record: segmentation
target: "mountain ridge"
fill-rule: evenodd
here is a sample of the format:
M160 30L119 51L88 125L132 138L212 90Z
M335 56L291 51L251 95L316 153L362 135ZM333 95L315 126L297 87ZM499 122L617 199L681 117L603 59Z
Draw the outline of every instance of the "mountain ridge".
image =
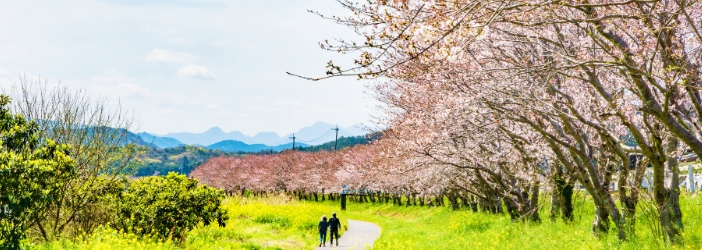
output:
M288 143L275 146L270 146L262 144L247 144L243 142L234 140L224 140L211 145L204 147L212 150L220 150L224 152L239 152L254 153L271 150L278 152L292 148L292 143ZM306 147L309 145L302 143L296 143L295 146L296 148L301 147Z
M183 132L177 133L170 133L163 135L153 135L162 138L172 138L184 144L191 145L210 145L227 140L233 140L242 142L250 145L259 144L263 144L270 147L274 147L291 141L288 137L292 137L293 133L288 134L281 136L275 132L260 132L253 136L246 135L239 131L224 132L221 128L216 126L200 133ZM330 130L336 126L329 123L319 121L309 126L301 128L294 134L298 141L310 145L317 145L334 140L334 131ZM339 136L360 136L368 132L361 128L361 123L347 127L339 127Z
M146 143L149 145L154 146L158 148L172 148L185 145L185 144L174 138L157 136L146 132L142 132L135 134L137 135Z

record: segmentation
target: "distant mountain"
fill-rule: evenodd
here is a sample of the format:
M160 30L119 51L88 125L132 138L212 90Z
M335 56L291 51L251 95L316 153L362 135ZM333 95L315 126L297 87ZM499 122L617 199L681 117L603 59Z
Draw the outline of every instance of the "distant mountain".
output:
M211 145L222 141L231 140L238 141L249 145L262 144L269 146L273 146L283 144L289 142L289 138L292 134L281 136L274 132L261 132L253 136L248 136L238 131L224 132L220 127L214 127L202 133L191 133L187 132L181 133L170 133L162 136L173 138L185 144L192 145ZM335 134L332 129L335 125L323 122L316 122L311 126L302 128L298 131L294 133L298 141L310 145L317 145L334 140ZM363 135L367 133L360 125L356 125L345 128L339 127L339 136L356 136Z
M214 127L202 133L191 133L187 132L179 133L170 133L163 136L176 139L186 144L193 145L209 145L225 140L237 140L241 141L245 137L241 132L235 131L228 133L223 132L219 127Z
M292 148L292 143L284 144L272 147L267 145L261 144L254 144L250 145L240 141L232 140L225 140L208 146L205 148L213 150L220 150L224 152L258 152L272 150L276 152ZM302 143L296 143L295 146L296 148L301 147L306 147L309 145Z
M98 134L97 136L108 134L123 136L123 141L119 142L120 145L133 144L144 146L148 145L140 136L122 128L118 129L104 126L91 126L89 127L75 128L78 130L82 130L87 131L87 138L91 138L93 135L93 133ZM112 136L103 137L104 138L111 141Z
M176 139L168 137L162 137L153 135L145 132L143 132L136 134L146 143L159 148L172 148L181 146L185 145L185 144Z
M246 140L246 143L254 144L259 143L259 144L272 145L277 145L285 142L286 141L281 141L281 138L277 133L273 132L260 132L255 135L255 136L251 137L251 140Z

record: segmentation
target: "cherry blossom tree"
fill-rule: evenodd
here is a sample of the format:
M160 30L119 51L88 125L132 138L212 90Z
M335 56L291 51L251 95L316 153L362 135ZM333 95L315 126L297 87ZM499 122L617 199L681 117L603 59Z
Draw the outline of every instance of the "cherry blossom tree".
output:
M346 75L383 80L375 89L380 99L388 104L387 118L397 131L408 130L400 136L402 150L422 154L431 159L417 160L416 166L449 165L462 168L468 165L487 168L499 166L500 162L521 163L518 169L504 174L505 178L522 178L534 184L538 178L535 166L548 161L548 177L552 189L558 191L577 181L593 196L597 212L593 230L607 232L609 217L618 225L618 236L623 239L632 232L641 181L646 165L639 165L633 173L629 172L630 158L640 154L652 168L654 196L661 224L668 240L675 240L683 228L678 199L679 195L677 163L685 152L702 153L699 117L702 112L700 93L700 54L702 9L699 2L643 0L623 1L472 1L369 1L364 4L341 0L341 4L354 12L350 17L330 17L337 23L353 28L363 39L359 42L340 40L336 43L324 41L320 46L333 51L359 54L355 67L343 69L330 61L326 77L308 78L313 80ZM484 132L476 132L462 125L476 124L471 112L491 113L495 125ZM468 138L466 145L475 144L471 161L466 161L444 144L457 142L461 138ZM612 189L617 190L623 208L619 208L611 194ZM500 146L487 149L485 138ZM508 161L506 155L520 156ZM502 156L499 160L492 158L493 154Z

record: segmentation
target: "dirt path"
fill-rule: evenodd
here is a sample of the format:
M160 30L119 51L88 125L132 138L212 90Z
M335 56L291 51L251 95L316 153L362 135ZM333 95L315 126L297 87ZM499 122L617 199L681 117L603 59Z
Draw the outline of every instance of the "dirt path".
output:
M350 250L350 249L357 250L363 250L371 247L377 238L378 239L381 233L381 228L377 225L373 223L354 220L348 220L348 230L340 238L338 246L331 246L329 243L329 234L327 237L326 247L318 247L317 250L327 249Z

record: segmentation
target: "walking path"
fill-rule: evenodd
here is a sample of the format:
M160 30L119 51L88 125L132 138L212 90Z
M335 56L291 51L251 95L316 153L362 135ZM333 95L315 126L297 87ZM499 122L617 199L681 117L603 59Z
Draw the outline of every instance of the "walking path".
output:
M348 220L348 231L344 232L340 238L338 246L331 246L329 243L329 234L327 237L326 247L318 247L317 250L327 250L331 249L344 250L363 250L372 247L375 240L378 239L381 233L381 228L377 225L373 223L354 220Z

